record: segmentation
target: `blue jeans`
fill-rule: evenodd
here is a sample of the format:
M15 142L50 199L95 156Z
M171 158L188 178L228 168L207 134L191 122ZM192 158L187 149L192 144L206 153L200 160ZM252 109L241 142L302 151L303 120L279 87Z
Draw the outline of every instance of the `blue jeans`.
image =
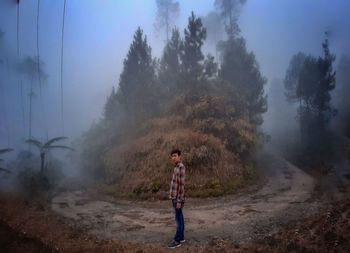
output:
M176 206L177 202L176 199L172 199L172 203L173 207L175 210L176 229L176 233L174 239L175 241L179 242L183 240L184 240L184 228L185 228L183 212L182 213L182 208L177 209Z

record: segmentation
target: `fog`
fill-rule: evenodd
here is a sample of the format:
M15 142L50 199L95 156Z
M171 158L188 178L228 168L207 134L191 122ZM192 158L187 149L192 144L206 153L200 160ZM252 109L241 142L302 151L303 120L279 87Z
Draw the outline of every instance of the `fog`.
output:
M63 135L68 136L71 141L77 138L90 127L93 121L99 121L107 97L113 87L117 87L124 60L136 29L139 25L143 30L152 48L152 56L160 58L166 37L163 33L156 33L154 26L156 11L156 4L154 0L140 1L88 1L68 0L66 5L64 39L63 83L64 119L62 128L61 113L61 88L60 84L63 1L40 1L39 32L38 41L42 71L48 78L42 78L42 97L40 93L37 74L29 75L22 72L16 67L21 58L37 56L37 0L20 1L19 36L19 58L17 54L17 6L15 0L1 0L0 5L0 30L4 33L1 39L0 90L1 107L0 116L0 147L23 148L24 141L28 136L29 93L31 81L36 95L33 99L33 115L32 136L43 139ZM295 124L295 115L281 113L279 102L284 103L283 79L292 55L300 51L317 56L322 55L322 43L325 31L330 31L330 51L337 55L336 65L340 55L350 55L350 30L347 26L350 22L350 2L346 0L329 1L323 0L317 1L291 0L287 1L261 0L248 0L242 9L238 22L242 35L246 40L248 49L255 54L262 73L268 80L265 91L269 96L270 105L266 114L263 129L274 138L275 127L280 128L279 122L289 126ZM214 1L191 0L180 2L180 14L175 23L182 33L192 9L197 16L204 17L215 10ZM207 42L204 46L205 51L216 55L213 40L209 40L209 33ZM24 110L21 105L20 84L22 80L23 86Z

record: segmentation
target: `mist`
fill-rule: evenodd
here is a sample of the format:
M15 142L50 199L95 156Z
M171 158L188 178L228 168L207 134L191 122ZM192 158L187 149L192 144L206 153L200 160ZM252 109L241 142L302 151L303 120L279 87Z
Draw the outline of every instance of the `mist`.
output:
M164 45L165 37L156 33L154 27L156 8L154 1L132 2L96 2L90 1L83 4L77 1L67 3L65 27L63 77L64 91L64 134L73 138L77 137L90 126L92 121L99 119L105 101L112 88L117 86L124 58L134 31L140 24L152 46L153 55L159 57ZM321 55L321 43L325 30L331 31L330 44L332 52L338 55L349 54L350 31L345 27L349 20L349 3L342 1L330 4L326 0L316 3L301 1L290 1L278 3L271 1L247 1L242 10L239 22L243 37L246 38L248 49L254 52L264 74L269 81L278 78L283 79L289 60L294 53L301 51L316 55ZM56 136L62 133L60 118L60 62L63 1L48 2L43 0L40 7L39 34L40 58L44 64L48 78L43 88L44 100L49 136ZM2 63L2 82L5 107L2 112L7 120L1 123L1 146L19 146L24 137L18 101L17 86L20 80L11 70L11 66L6 67ZM23 1L20 6L19 43L20 57L36 56L36 17L37 6L35 1ZM2 46L6 60L11 64L16 61L16 1L2 1L1 6L0 28L3 33ZM213 1L196 1L186 2L180 1L180 14L175 23L182 32L191 10L200 16L205 16L215 10ZM45 137L38 123L33 129L33 135ZM215 56L215 48L208 39L205 47ZM37 121L41 121L40 116L36 115ZM10 112L9 108L17 108Z
M346 232L337 235L336 242L326 236L343 230L335 229L349 213L350 143L350 104L348 98L350 90L350 2L346 0L329 1L277 0L132 0L128 1L100 0L81 1L75 0L0 0L0 202L5 208L0 209L0 233L10 230L15 237L21 231L28 231L30 238L38 238L53 248L78 252L98 244L94 250L109 251L110 246L135 253L139 246L146 252L152 252L169 238L170 229L167 205L171 172L180 164L170 158L175 153L186 170L186 191L189 209L185 213L189 244L182 243L188 252L197 252L198 248L210 251L237 248L253 241L250 252L256 247L266 252L284 251L292 245L296 251L324 243L333 247L350 247ZM293 229L306 238L312 230L311 239L300 240L299 234L293 232L293 244L285 226L297 222L310 227ZM41 232L29 229L27 220L31 221L30 225L51 231L48 243ZM86 235L80 242L78 228L95 237L88 245ZM171 194L170 198L179 202L182 210L185 200ZM332 227L323 225L332 219ZM124 248L125 241L135 243ZM302 220L314 219L311 225ZM326 227L332 232L316 230ZM331 205L338 211L328 211ZM347 201L344 205L333 200ZM51 218L42 220L43 214Z

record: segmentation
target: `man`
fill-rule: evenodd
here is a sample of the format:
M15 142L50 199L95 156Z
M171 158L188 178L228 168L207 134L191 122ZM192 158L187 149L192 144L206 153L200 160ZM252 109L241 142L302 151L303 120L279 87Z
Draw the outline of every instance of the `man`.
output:
M175 149L171 151L170 156L171 160L175 167L174 170L171 182L170 191L169 197L172 201L173 208L175 209L176 231L175 237L173 242L168 245L168 248L176 248L181 246L185 242L184 235L184 218L182 210L184 205L185 199L185 188L184 190L185 182L185 172L186 168L181 161L181 150Z

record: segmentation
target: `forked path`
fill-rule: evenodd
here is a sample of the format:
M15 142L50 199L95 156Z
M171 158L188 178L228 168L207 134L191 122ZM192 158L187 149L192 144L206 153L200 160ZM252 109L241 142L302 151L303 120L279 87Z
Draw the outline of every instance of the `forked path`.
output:
M315 212L319 206L318 202L312 199L315 183L313 178L286 161L273 155L264 154L260 159L259 168L264 169L265 181L260 188L252 191L226 197L203 199L188 199L184 210L187 240L191 244L203 243L214 237L229 239L240 242L271 233L277 230L280 225L287 222L298 220ZM164 243L171 239L175 230L174 214L169 201L147 202L115 201L111 202L91 197L85 192L79 191L63 192L52 199L52 209L60 215L67 218L90 233L102 239L118 239L136 242L153 243Z

